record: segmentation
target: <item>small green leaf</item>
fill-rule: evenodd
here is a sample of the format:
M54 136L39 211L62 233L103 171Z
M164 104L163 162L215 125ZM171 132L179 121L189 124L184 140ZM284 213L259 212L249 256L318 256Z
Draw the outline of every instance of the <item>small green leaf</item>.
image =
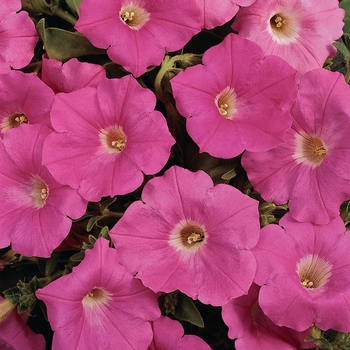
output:
M342 0L339 5L339 6L345 10L345 15L344 20L343 20L345 24L343 28L343 32L345 33L349 33L350 35L350 0Z
M79 6L82 0L66 0L66 2L71 11L76 15L79 16Z
M85 254L84 252L81 252L77 253L73 255L69 258L72 262L76 262L80 263L84 258Z
M204 322L202 317L195 305L192 299L185 294L179 292L178 297L177 304L175 307L174 313L173 313L176 318L180 320L189 322L199 327L204 328Z
M95 236L91 235L88 236L89 241L92 246L94 245L97 239Z
M113 197L109 198L103 202L101 204L101 213L103 213L109 206L115 202L117 198L116 197Z
M50 276L51 276L55 269L59 260L61 254L59 253L61 252L53 252L51 256L48 260L45 267L45 276L49 277Z
M89 232L93 229L94 226L98 224L98 221L103 217L101 216L93 216L95 217L91 217L88 222L86 227L86 231Z
M108 226L104 226L101 230L99 236L100 237L102 237L108 240L110 240L109 231L109 230Z
M105 50L95 48L90 42L90 41L78 32L73 32L65 30L59 28L51 27L46 28L45 20L43 17L37 24L36 28L43 42L45 50L49 58L57 59L64 62L74 57L80 57L86 55L101 54L105 54Z
M350 56L350 54L349 50L346 46L342 41L337 41L333 43L333 47L334 45L340 53L344 56L345 60L349 60Z
M237 172L236 172L235 168L234 168L230 170L225 173L221 176L222 179L228 181L237 176Z

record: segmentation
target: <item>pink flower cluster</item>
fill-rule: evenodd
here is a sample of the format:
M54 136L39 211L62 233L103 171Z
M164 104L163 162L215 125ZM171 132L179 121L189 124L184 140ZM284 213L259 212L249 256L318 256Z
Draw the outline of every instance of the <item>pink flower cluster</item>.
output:
M109 230L109 240L101 237L85 253L83 260L69 272L35 290L35 296L45 304L53 334L52 349L210 349L202 338L184 333L180 323L162 315L158 302L159 295L178 291L199 302L222 308L222 318L237 349L291 349L312 348L314 344L305 340L310 326L350 333L350 239L339 213L341 204L350 199L350 89L341 74L321 68L325 60L336 53L331 43L342 35L343 13L337 1L263 0L130 1L110 0L82 0L75 28L95 46L106 50L109 59L122 67L126 75L119 78L107 78L103 66L73 59L63 63L43 54L40 74L18 71L31 62L38 36L32 21L17 1L0 4L0 99L0 249L9 247L25 257L48 258L71 232L73 222L86 214L89 202L99 202L105 197L123 196L138 191L118 221ZM172 148L180 147L168 109L157 104L157 87L147 73L162 64L165 55L180 50L204 28L209 29L224 25L235 17L232 32L204 52L201 63L181 69L172 65L166 86L169 99L182 119L189 137L201 151L219 159L235 158L262 201L288 205L289 211L278 223L260 227L258 201L229 183L215 184L206 171L188 171L185 161L177 163ZM43 336L34 334L14 312L0 326L0 346L44 348ZM13 333L10 327L18 327L19 333Z

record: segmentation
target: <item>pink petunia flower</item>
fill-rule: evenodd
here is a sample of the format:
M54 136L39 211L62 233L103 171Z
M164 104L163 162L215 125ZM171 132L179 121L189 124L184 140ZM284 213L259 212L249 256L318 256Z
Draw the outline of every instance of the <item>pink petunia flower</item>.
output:
M97 47L107 49L107 53L111 60L120 65L137 77L146 72L148 66L159 65L162 61L166 51L171 52L181 49L192 37L200 31L201 27L199 11L194 1L180 0L176 1L170 0L157 1L147 0L105 0L102 5L100 0L83 0L80 5L80 16L75 28L84 35Z
M12 71L0 75L0 136L2 137L4 133L11 129L27 123L32 124L44 124L51 128L50 113L54 97L53 91L47 86L34 74L26 74L20 71Z
M11 0L9 1L1 1L0 4L0 73L5 73L10 71L11 67L18 69L23 67L29 64L34 55L34 49L38 39L38 35L33 22L25 11L20 11L22 6L20 0Z
M194 335L184 334L183 328L179 322L171 319L167 317L162 316L157 320L152 322L153 335L153 339L151 344L148 348L148 350L186 350L190 349L203 350L209 350L211 349L207 343L202 339Z
M232 300L227 304L222 307L222 318L229 328L228 336L232 339L236 339L235 344L235 349L240 350L263 350L267 349L272 350L296 350L309 348L313 348L314 344L311 342L304 343L304 339L309 336L309 332L298 332L292 329L285 327L280 327L273 323L262 311L258 303L259 286L253 283L248 294Z
M54 249L59 245L68 234L72 224L71 218L76 219L82 216L86 209L87 202L81 198L77 191L56 181L49 172L46 167L42 165L42 148L44 140L51 131L44 125L25 125L6 133L0 143L0 201L1 205L0 220L0 248L7 247L11 242L13 250L18 253L26 256L49 257Z
M254 152L270 149L283 142L283 134L291 125L290 109L296 97L297 89L295 79L296 71L280 58L272 56L263 58L263 52L257 44L231 33L218 45L211 48L204 53L203 60L203 65L198 65L188 68L171 79L171 84L178 111L186 118L186 127L189 134L199 147L201 152L206 152L215 157L222 158L231 158L237 156L246 149Z
M128 350L145 349L151 344L153 334L150 321L158 319L160 315L156 294L144 287L142 283L127 272L118 262L118 255L116 250L108 246L110 242L100 237L96 242L93 249L85 251L85 258L71 273L52 282L45 287L36 291L36 296L45 302L50 323L54 332L52 349L74 349L78 350L95 349L113 350L118 349Z
M74 91L87 86L97 87L99 83L106 75L104 68L98 65L85 62L80 62L75 57L64 63L54 59L47 58L45 53L42 58L41 80L47 85L56 93L62 92L67 93Z
M197 5L200 11L200 13L202 28L211 29L215 27L220 26L224 24L233 18L237 13L239 9L239 6L248 6L252 4L255 0L196 0Z
M138 188L142 183L144 178L143 174L154 174L161 170L168 160L174 140L169 131L165 119L161 113L154 110L156 99L154 94L149 90L142 88L131 75L119 79L105 79L95 88L87 87L68 94L57 94L51 112L52 124L56 131L47 137L43 151L43 162L58 181L76 188L83 197L90 201L98 201L104 196L130 193Z
M340 217L336 218L326 225L318 225L296 222L288 212L280 221L281 227L277 225L269 225L264 227L261 232L261 237L256 247L253 249L258 265L255 281L258 285L262 286L259 295L259 304L264 313L277 325L289 327L299 331L307 330L312 324L323 330L331 329L343 332L350 332L350 315L349 311L350 297L350 257L349 253L350 245L350 237Z
M13 310L10 314L6 319L1 321L0 326L0 350L44 350L45 348L45 340L42 334L37 334L32 331L21 318L16 310ZM0 296L0 302L4 300L4 298Z
M339 208L342 202L350 198L350 103L348 98L350 88L345 82L341 74L321 69L306 72L301 80L298 98L291 111L293 118L292 128L285 133L285 143L265 153L256 153L246 152L242 158L242 165L246 170L249 178L254 187L266 201L271 199L278 204L283 204L289 200L289 207L294 219L301 221L310 221L319 224L324 224L339 215Z
M223 184L214 186L210 177L202 171L194 173L174 165L161 177L157 177L146 183L142 193L142 201L136 201L130 205L123 216L111 230L110 235L120 255L120 261L127 270L137 275L145 285L156 291L171 292L178 289L192 298L213 305L223 305L230 299L247 293L255 274L255 259L250 250L257 242L259 233L259 222L256 201L243 194L233 187Z
M296 0L274 0L270 1L262 0L257 0L250 6L239 10L235 21L233 27L240 35L257 43L261 46L266 55L276 55L285 59L288 63L299 71L303 73L309 70L322 67L327 57L335 56L336 50L331 44L343 34L342 28L344 24L342 20L344 16L344 11L340 9L338 0L325 0L321 1L317 0L310 1Z

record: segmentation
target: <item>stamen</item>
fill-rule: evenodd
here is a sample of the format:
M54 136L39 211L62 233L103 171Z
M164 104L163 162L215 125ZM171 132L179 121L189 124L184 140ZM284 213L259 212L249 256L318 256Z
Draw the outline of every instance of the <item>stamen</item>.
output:
M187 237L187 243L191 245L192 244L194 243L203 241L204 237L204 234L200 232L201 233L193 232Z
M233 119L234 115L237 111L236 104L237 106L236 99L236 95L233 89L234 88L232 88L228 86L219 93L216 97L215 102L219 111L221 115L227 119Z
M100 132L100 139L102 144L109 152L110 153L119 153L123 151L126 145L126 136L120 126L112 126L106 129L102 129Z
M25 114L17 112L7 116L2 120L1 125L1 132L4 133L10 129L15 128L22 124L27 123L28 123L28 120Z
M132 2L127 5L122 7L120 11L120 17L122 21L130 27L130 29L137 30L141 28L148 21L150 17L150 15L144 8L137 6L139 5L134 5Z

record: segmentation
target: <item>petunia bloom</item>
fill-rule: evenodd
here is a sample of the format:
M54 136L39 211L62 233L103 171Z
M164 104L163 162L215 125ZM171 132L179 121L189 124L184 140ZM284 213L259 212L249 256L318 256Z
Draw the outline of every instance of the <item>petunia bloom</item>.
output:
M85 62L80 62L75 57L64 63L54 59L47 58L45 53L42 58L41 80L47 85L56 93L62 92L67 93L74 91L87 86L97 87L98 83L104 78L106 74L104 68L98 65Z
M32 331L21 318L16 310L15 310L10 313L6 319L1 321L0 326L0 349L3 350L45 350L45 340L42 334L37 334ZM0 295L0 302L4 300Z
M237 13L239 9L239 6L248 6L252 4L255 0L195 0L200 11L201 22L203 28L210 29L224 24L233 18Z
M259 221L256 201L243 194L235 188L225 184L214 185L211 179L204 171L193 172L173 165L163 176L154 178L147 182L142 193L142 201L136 201L129 206L123 216L111 230L110 235L120 255L120 261L126 269L140 278L145 285L155 291L171 292L178 289L194 299L198 299L204 303L218 306L227 303L230 298L236 297L247 293L255 274L255 259L250 250L257 242L259 233Z
M350 198L350 169L348 165L350 161L350 103L348 97L350 89L341 74L321 69L317 69L305 73L301 80L298 97L291 111L293 118L292 128L285 133L285 142L270 151L259 153L246 152L242 158L242 165L246 169L249 180L266 201L271 199L277 204L283 204L289 200L289 207L294 219L301 221L310 221L319 224L324 224L339 215L339 208L342 202Z
M150 322L160 317L160 311L157 300L158 296L131 275L119 264L117 251L113 248L109 248L109 242L103 238L98 238L92 250L86 250L84 260L70 273L52 282L43 288L36 291L36 296L45 302L50 323L54 332L52 350L69 349L83 350L88 349L101 349L108 350L121 349L125 350L146 349L151 343L153 334Z
M144 178L143 174L154 174L161 170L168 160L174 140L169 131L165 119L161 113L154 110L156 99L154 94L150 90L142 88L131 75L119 79L103 79L97 88L88 87L66 94L60 94L56 95L51 114L52 124L56 131L47 137L43 151L43 162L58 181L76 188L83 197L90 201L98 201L104 196L130 193L138 188L142 183Z
M302 73L315 68L321 68L327 57L335 56L336 50L332 43L337 39L341 37L343 33L342 28L344 24L342 20L344 16L344 11L340 9L338 0L330 0L324 1L314 0L310 1L296 0L257 0L250 6L239 10L233 28L238 34L259 44L266 55L275 55L284 59L292 66Z
M350 257L349 253L350 245L350 237L340 217L336 218L326 225L318 225L296 222L288 212L280 221L280 225L269 225L262 228L260 240L253 250L258 264L255 282L261 286L259 297L259 304L264 313L277 325L289 327L299 331L304 331L314 324L322 330L332 329L342 332L350 332L350 314L349 310L350 298Z
M80 5L80 16L75 27L78 31L84 35L97 47L107 49L107 53L111 60L120 65L137 77L146 72L148 66L160 65L166 52L172 52L180 49L190 40L192 36L200 32L201 27L199 13L195 1L180 0L176 1L170 0L157 1L145 0L106 0L102 3L98 0L83 0Z
M296 350L309 348L313 348L314 344L311 342L304 343L304 339L309 336L308 331L302 332L298 332L292 329L285 327L280 327L273 323L263 312L260 307L258 302L259 286L253 283L248 294L231 300L230 302L222 307L222 318L229 328L228 336L232 339L236 339L235 344L235 349L240 350L263 350L267 349L272 350Z
M210 350L209 345L202 339L194 335L188 334L184 335L184 331L180 323L167 317L162 316L157 320L152 322L153 335L153 339L151 344L148 348L148 350L186 350L190 349L203 350Z
M0 248L7 247L11 242L13 251L26 256L50 257L51 253L63 240L68 234L72 224L71 218L76 219L82 216L85 212L87 204L76 191L68 186L58 183L52 176L46 167L42 165L42 149L44 140L52 130L43 125L27 125L8 131L0 143L0 201L1 205L0 220Z
M9 130L24 124L44 124L51 128L50 113L54 97L53 91L40 80L34 73L26 74L20 71L13 70L5 74L0 74L0 137Z
M13 0L9 1L0 1L0 73L5 73L10 71L12 67L16 69L22 68L30 63L34 55L34 49L38 41L38 35L33 22L26 11L20 11L22 6L20 0Z
M231 158L237 156L245 150L256 152L270 149L283 142L283 134L291 125L290 109L296 97L297 89L295 79L296 71L284 61L278 57L271 56L263 58L263 53L259 45L234 34L230 34L220 44L209 49L203 55L203 65L197 65L186 69L171 79L171 84L178 111L186 118L186 127L189 134L199 147L201 152L206 152L215 157L222 158Z

